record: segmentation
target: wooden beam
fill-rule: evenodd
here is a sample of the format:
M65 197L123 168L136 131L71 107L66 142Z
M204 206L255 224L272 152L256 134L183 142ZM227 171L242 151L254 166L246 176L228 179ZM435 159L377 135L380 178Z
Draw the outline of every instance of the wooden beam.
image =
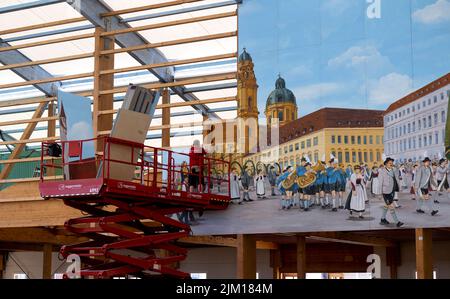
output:
M237 235L237 279L256 279L256 241L252 235Z
M65 42L70 41L85 39L91 38L95 37L93 33L87 33L89 34L84 34L78 35L68 36L60 38L46 40L34 42L26 43L18 45L6 47L0 47L0 52L2 52L20 49L39 46L52 44Z
M398 268L401 264L401 255L400 248L401 247L398 246L394 247L387 247L386 250L386 263L387 265L390 269L390 279L397 279L398 277Z
M354 234L346 232L320 232L314 233L306 234L306 237L312 239L331 242L360 245L369 246L392 247L398 246L397 244L389 239L369 236L365 236L360 234Z
M56 105L53 101L48 104L48 110L47 108L48 113L48 117L47 132L47 137L51 138L56 136L56 121L59 117L54 115L56 115ZM56 172L56 170L54 167L50 167L47 169L47 173L44 173L44 175L51 176L55 176ZM41 164L41 171L43 171L42 166Z
M4 261L6 260L5 257L7 254L8 253L4 251L0 251L0 279L3 279L3 272L5 271L6 267L6 265ZM3 249L0 243L0 250L2 250Z
M164 104L157 105L156 109L172 108L179 107L185 107L195 105L203 104L220 103L236 101L236 97L227 97L223 98L218 98L212 99L202 100L183 102ZM99 111L99 114L113 114L117 113L118 110L112 109L114 110L109 110Z
M20 139L23 140L30 138L35 128L37 123L29 123L25 129L24 130ZM14 148L13 152L9 155L8 159L17 159L20 155L25 147L25 143L21 143L14 147ZM0 181L6 179L12 171L14 164L6 164L5 166L0 173ZM30 118L40 118L44 112L47 105L47 103L40 103L37 108L32 117Z
M297 259L297 275L298 279L306 279L306 240L305 236L298 236L297 239L296 255Z
M10 121L0 122L0 127L2 126L6 126L22 124L31 123L36 123L48 121L49 122L53 120L57 120L59 118L55 116L51 116L53 117L46 117L30 119L26 119L16 120Z
M7 251L24 251L31 252L29 251L38 252L42 252L43 250L43 244L36 244L13 242L8 242L0 241L0 250ZM61 246L62 245L52 245L52 248L53 252L58 252Z
M172 87L179 86L196 84L228 80L232 80L236 79L236 74L237 73L233 72L226 73L189 78L175 81L176 82L161 83L157 83L141 84L142 87L150 89L155 89ZM121 87L108 90L104 90L100 91L100 95L105 95L117 93L122 93L127 91L128 87ZM196 101L190 101L186 103L191 103Z
M170 139L170 124L171 120L170 113L170 108L169 106L167 107L162 109L162 126L166 126L162 129L162 148L170 148L171 144ZM163 92L162 97L162 101L163 105L167 105L170 104L170 93L168 89L164 89Z
M202 1L203 0L175 0L177 1L172 1L144 6L125 9L113 11L101 14L100 16L104 18L105 17L115 16L118 15L131 13L144 11L149 10L162 8L190 3Z
M416 241L416 263L417 279L433 279L433 261L432 254L433 256L432 247L432 229L417 228L415 231Z
M51 244L55 245L68 244L73 244L81 241L86 240L86 238L82 238L72 235L67 235L64 229L57 229L53 230L44 228L33 227L26 227L22 228L0 228L0 242L11 242L33 244Z
M33 177L29 178L25 178L11 179L6 179L0 180L0 184L14 183L18 183L35 182L40 181L40 178L38 177ZM43 178L47 181L52 180L60 180L64 178L63 176L46 176ZM12 164L8 164L6 165L10 165Z
M229 237L211 236L193 236L191 237L183 238L179 240L179 242L189 244L193 244L211 246L231 247L236 248L238 243L236 238ZM278 244L272 242L262 241L256 240L256 248L260 250L278 250L279 248Z
M272 279L281 279L281 274L280 270L281 266L281 251L279 250L271 250L270 253L270 266L272 267L273 273Z
M1 66L0 65L0 70L4 70L16 68L32 66L37 65L41 65L54 63L67 61L72 60L76 60L80 59L89 58L93 56L95 54L91 53L84 53L82 54L72 55L68 56L53 58L48 59L38 60L22 63L12 64Z
M53 82L63 81L82 78L92 77L95 74L91 72L87 73L85 73L69 75L56 77L34 80L30 80L22 82L11 83L2 85L0 85L0 89L12 88L30 85L34 85Z
M128 72L142 70L172 66L204 62L216 60L236 58L238 53L227 53L229 54L224 54L195 58L171 61L167 62L151 64L137 66L115 69L105 70L100 72L101 75L105 74L118 73Z
M209 236L192 236L190 237L182 238L178 240L179 242L188 244L192 244L205 245L212 246L233 247L237 247L237 240L234 238L229 237Z
M85 21L85 17L80 17L78 18L74 18L56 21L38 24L15 28L0 31L0 36L3 36L9 34L26 31L45 28L50 27L68 24Z
M46 141L54 141L59 140L59 137L43 137L45 138L27 139L23 139L19 140L11 141L0 142L0 145L14 145L18 144L20 145L24 145L28 143L40 143ZM36 126L36 123L30 123L29 126ZM25 134L25 131L28 129L25 129L24 132ZM11 153L10 158L12 155Z
M53 254L52 245L50 244L44 244L43 247L43 271L42 278L45 279L52 279L52 252Z
M209 15L198 17L192 17L184 19L178 19L174 21L171 21L153 24L141 26L139 26L123 29L105 32L100 35L102 36L110 36L119 34L123 34L132 32L143 31L162 28L167 27L187 24L205 21L218 19L230 17L237 16L237 11L222 13Z
M101 35L104 31L101 27L97 27L95 31L95 42L94 65L94 81L93 104L93 128L95 137L99 136L99 131L112 130L113 115L109 115L99 114L100 111L113 109L113 105L114 101L113 94L107 94L103 95L99 92L106 90L114 88L114 74L101 75L100 72L104 70L114 69L114 63L115 59L114 55L100 55L101 51L106 50L114 49L114 37L102 37ZM103 150L103 140L96 141L96 151L100 151Z
M198 42L218 39L234 37L237 36L237 31L231 31L233 32L228 32L201 36L167 41L149 44L145 44L141 45L124 48L118 48L118 49L102 51L100 54L103 55L116 54L120 53L136 51L141 50L164 47Z
M49 98L43 97L35 97L33 98L15 100L1 101L0 104L0 108L1 108L24 105L34 104L47 103L53 100L56 100L56 97L47 97Z
M0 164L20 163L41 161L41 157L32 157L30 158L13 159L7 160L0 160ZM43 157L43 159L44 161L61 159L62 158L56 157Z

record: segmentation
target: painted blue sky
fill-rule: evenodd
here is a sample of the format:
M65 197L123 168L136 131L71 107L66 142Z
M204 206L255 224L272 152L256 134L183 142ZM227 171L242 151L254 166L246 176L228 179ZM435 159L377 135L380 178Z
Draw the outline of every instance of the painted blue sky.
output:
M267 97L274 87L278 72L286 79L287 87L295 93L298 102L300 117L323 107L336 107L385 109L393 102L410 92L417 89L443 75L450 72L450 0L266 0L244 0L240 8L239 31L239 49L246 47L253 58L259 86L258 99L259 107L262 117ZM367 9L373 1L381 2L380 18L368 18Z

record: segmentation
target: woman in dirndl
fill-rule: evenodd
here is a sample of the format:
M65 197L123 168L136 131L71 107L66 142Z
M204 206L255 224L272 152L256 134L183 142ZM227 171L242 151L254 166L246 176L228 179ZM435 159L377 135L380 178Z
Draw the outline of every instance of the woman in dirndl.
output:
M365 187L366 184L364 176L361 172L361 167L358 165L354 167L355 172L352 175L350 180L352 188L351 192L348 197L345 208L350 211L351 216L353 212L358 213L360 219L364 219L363 214L365 211L365 204L367 200L367 195Z

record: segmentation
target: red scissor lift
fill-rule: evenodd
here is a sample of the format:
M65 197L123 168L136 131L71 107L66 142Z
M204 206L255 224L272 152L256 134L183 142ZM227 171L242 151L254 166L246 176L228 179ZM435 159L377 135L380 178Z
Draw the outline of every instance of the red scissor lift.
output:
M143 278L166 276L180 278L188 278L189 274L176 270L172 265L186 259L187 249L175 245L178 239L189 236L191 232L190 226L179 221L173 214L189 211L220 210L226 209L230 201L230 176L220 178L222 193L215 191L215 186L211 186L216 179L212 174L213 167L222 167L229 170L229 162L204 157L204 174L200 174L200 179L205 181L206 188L201 192L196 191L192 193L180 190L177 178L187 174L178 161L189 161L189 155L108 137L97 139L63 142L59 143L62 159L44 161L44 157L56 143L43 143L41 164L43 169L52 168L71 173L70 179L59 181L45 181L41 170L40 192L43 199L56 198L64 200L65 204L83 212L86 216L69 220L64 224L67 230L78 235L86 237L90 240L80 244L63 246L60 252L65 259L72 253L80 256L83 266L81 277L109 278L130 275ZM117 165L127 165L132 167L135 174L132 180L116 180L112 172ZM104 149L103 154L89 159L83 159L83 147L90 146L95 142L102 142ZM111 149L115 146L125 150L130 159L123 157L119 160L111 158ZM66 150L71 160L67 162Z

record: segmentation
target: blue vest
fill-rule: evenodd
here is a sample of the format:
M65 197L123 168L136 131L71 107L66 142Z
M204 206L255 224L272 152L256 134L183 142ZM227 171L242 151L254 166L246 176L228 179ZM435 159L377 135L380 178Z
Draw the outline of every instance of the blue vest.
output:
M338 182L339 178L339 172L337 169L336 171L334 167L328 167L326 170L328 178L328 184L336 184Z
M306 171L307 171L305 167L303 166L298 166L296 172L297 170L297 176L301 176L305 175Z

